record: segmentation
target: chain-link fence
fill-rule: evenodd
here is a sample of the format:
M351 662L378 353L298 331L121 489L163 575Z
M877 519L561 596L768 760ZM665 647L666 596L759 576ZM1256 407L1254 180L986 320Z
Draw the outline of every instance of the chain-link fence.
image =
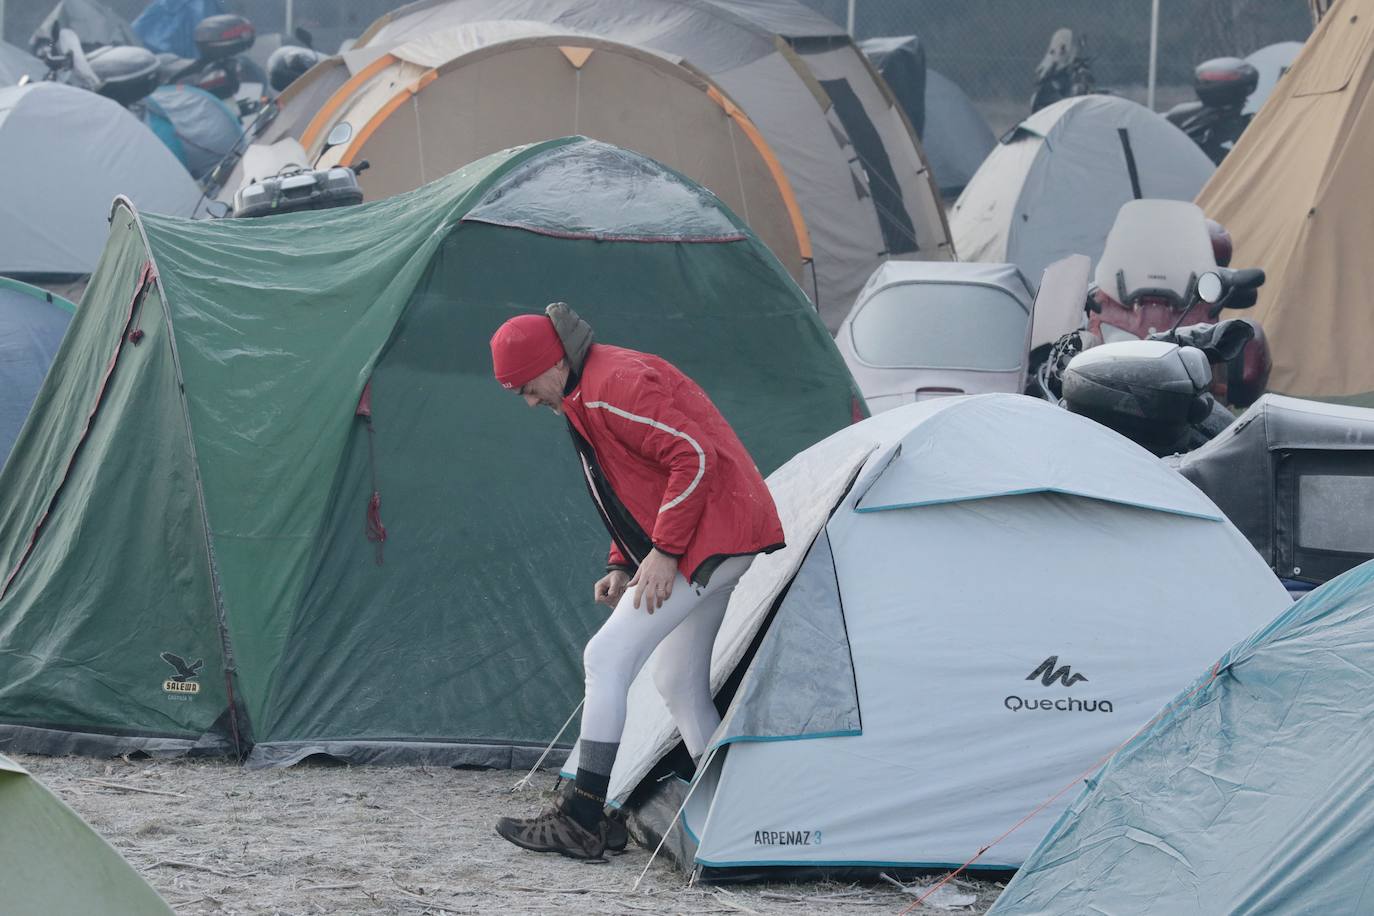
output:
M962 86L998 133L1025 117L1033 87L1035 70L1055 29L1068 27L1084 40L1098 86L1143 101L1148 65L1151 0L854 0L854 36L919 35L930 67ZM1160 0L1157 109L1191 97L1191 70L1197 62L1217 55L1244 55L1275 41L1304 39L1312 27L1310 0ZM224 0L225 7L252 18L260 34L284 31L288 8L294 24L310 28L320 49L332 51L345 39L359 35L375 18L401 4L399 0ZM5 8L5 37L14 44L23 44L56 0L7 0ZM850 0L801 0L843 26L847 23ZM103 0L110 8L131 21L147 4L147 0Z
M1098 87L1144 101L1148 70L1151 0L854 0L854 35L859 39L887 35L919 35L929 67L961 85L999 134L1026 115L1034 84L1034 73L1056 28L1068 27L1084 42ZM1303 40L1313 27L1308 0L1161 0L1156 109L1191 97L1192 69L1199 61L1222 55L1244 56L1275 41ZM802 0L841 25L847 25L850 0Z

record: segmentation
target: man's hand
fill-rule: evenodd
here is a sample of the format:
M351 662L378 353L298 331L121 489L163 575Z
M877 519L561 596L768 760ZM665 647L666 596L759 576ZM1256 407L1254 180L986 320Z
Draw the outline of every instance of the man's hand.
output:
M616 569L609 572L594 584L594 598L596 602L614 608L626 590L630 576L623 570Z
M638 610L643 599L647 612L652 615L657 607L661 607L671 594L673 582L677 574L677 560L655 548L650 553L628 584L636 588L632 605Z

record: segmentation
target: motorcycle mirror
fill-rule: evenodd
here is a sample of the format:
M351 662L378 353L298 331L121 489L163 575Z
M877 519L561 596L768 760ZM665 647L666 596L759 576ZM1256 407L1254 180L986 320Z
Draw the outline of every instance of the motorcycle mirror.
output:
M313 50L313 36L306 28L297 26L294 31L294 35L299 42L305 47Z
M325 145L325 149L344 144L349 142L353 135L353 130L350 123L345 121L341 121L333 127L327 136Z
M1209 271L1202 274L1197 280L1197 295L1201 300L1210 304L1218 304L1224 296L1226 289L1221 276L1215 272Z

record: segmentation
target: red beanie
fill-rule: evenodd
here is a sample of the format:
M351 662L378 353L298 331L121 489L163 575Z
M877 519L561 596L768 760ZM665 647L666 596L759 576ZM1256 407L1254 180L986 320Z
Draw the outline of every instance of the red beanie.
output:
M490 340L495 378L507 389L519 388L555 365L565 354L552 322L545 314L523 314L510 319L500 326Z

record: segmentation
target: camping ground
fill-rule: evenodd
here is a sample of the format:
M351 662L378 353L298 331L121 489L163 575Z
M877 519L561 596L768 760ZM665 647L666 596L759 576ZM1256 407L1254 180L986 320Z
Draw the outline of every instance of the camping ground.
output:
M602 865L525 852L498 840L490 826L503 814L538 809L554 781L553 771L540 772L529 788L510 793L520 774L499 770L363 767L305 764L283 770L249 771L228 761L61 758L17 754L14 758L74 809L121 852L178 913L199 916L301 916L308 914L558 914L783 914L900 913L915 898L885 884L798 883L687 887L687 879L663 858L654 863L638 892L631 889L650 855L636 845ZM1001 889L1000 885L960 879L937 894L934 902L961 903L957 907L927 905L921 912L984 913Z

